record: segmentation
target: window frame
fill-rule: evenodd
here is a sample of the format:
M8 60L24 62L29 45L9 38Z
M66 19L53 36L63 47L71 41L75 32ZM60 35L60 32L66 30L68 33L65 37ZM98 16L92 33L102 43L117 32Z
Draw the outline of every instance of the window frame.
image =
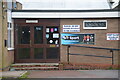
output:
M7 45L8 50L14 50L13 45L13 41L12 37L13 39L12 33L13 35L13 30L12 23L8 22L7 25L8 29L7 27L8 36Z

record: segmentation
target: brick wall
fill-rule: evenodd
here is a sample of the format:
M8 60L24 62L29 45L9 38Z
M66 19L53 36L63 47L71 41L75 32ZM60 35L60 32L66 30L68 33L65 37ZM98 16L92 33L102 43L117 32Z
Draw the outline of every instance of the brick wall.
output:
M7 46L5 47L4 43L5 45L4 40L8 40L8 31L7 27L8 29L7 22L7 18L8 18L6 10L7 8L7 4L5 0L3 1L5 2L1 2L0 0L0 37L1 35L0 40L0 70L4 69L2 70L8 70L8 68L14 61L14 51L9 51L7 48ZM4 4L4 9L2 5ZM14 35L13 33L12 35Z
M2 67L2 22L1 24L2 20L2 2L0 0L0 37L1 35L0 40L0 70Z
M100 18L102 19L61 19L60 25L61 29L61 33L63 33L62 30L62 26L65 25L80 25L80 32L78 33L91 33L95 34L95 45L81 44L77 44L80 46L91 46L96 47L111 48L117 48L118 50L118 41L107 41L106 38L106 34L109 33L118 33L118 19L104 19ZM75 63L97 63L110 64L112 63L112 59L110 58L95 57L83 56L77 56L74 55L70 56L70 62ZM82 48L78 47L80 48L71 47L70 52L73 53L88 54L100 56L107 56L111 57L112 56L109 50L102 50L96 49L86 48ZM100 30L101 29L97 30L87 30L83 29L83 21L86 20L107 20L107 27L108 25L107 29L103 30L102 29ZM67 47L61 45L61 62L67 62L67 54L66 56L67 51ZM118 64L118 51L114 51L114 64Z

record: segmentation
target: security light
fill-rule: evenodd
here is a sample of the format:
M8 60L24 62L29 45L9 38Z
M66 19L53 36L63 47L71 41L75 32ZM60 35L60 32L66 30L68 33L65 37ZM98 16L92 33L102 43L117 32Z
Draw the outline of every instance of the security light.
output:
M111 5L115 2L113 0L109 0Z

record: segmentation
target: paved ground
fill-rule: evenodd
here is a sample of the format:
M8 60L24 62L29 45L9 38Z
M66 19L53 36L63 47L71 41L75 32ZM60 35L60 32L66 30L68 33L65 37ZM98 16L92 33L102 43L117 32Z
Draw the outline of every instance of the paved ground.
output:
M30 75L27 77L32 78L118 78L118 70L65 70L67 71L63 70L65 71L30 71Z
M15 78L20 77L28 71L6 71L4 72L0 72L0 73L2 76L3 77L10 77Z
M61 71L27 71L31 73L30 74L29 73L28 78L118 78L118 70L65 70ZM2 72L2 76L5 77L12 77L16 78L21 76L22 75L26 73L26 71L5 71L7 72Z

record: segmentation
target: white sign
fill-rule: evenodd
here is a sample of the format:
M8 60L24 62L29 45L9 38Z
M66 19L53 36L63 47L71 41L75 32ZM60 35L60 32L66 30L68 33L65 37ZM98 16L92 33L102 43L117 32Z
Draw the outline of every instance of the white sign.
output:
M48 41L51 43L53 43L53 40Z
M54 33L53 36L53 38L59 38L59 34L58 33Z
M56 39L55 44L58 44L58 40L57 41Z
M120 33L107 33L107 40L120 40Z
M107 20L84 20L83 23L83 29L107 29Z
M63 25L63 32L80 32L80 25Z
M46 28L46 32L49 32L49 28Z
M38 20L26 20L26 23L38 23Z
M46 34L46 38L49 38L49 34Z

